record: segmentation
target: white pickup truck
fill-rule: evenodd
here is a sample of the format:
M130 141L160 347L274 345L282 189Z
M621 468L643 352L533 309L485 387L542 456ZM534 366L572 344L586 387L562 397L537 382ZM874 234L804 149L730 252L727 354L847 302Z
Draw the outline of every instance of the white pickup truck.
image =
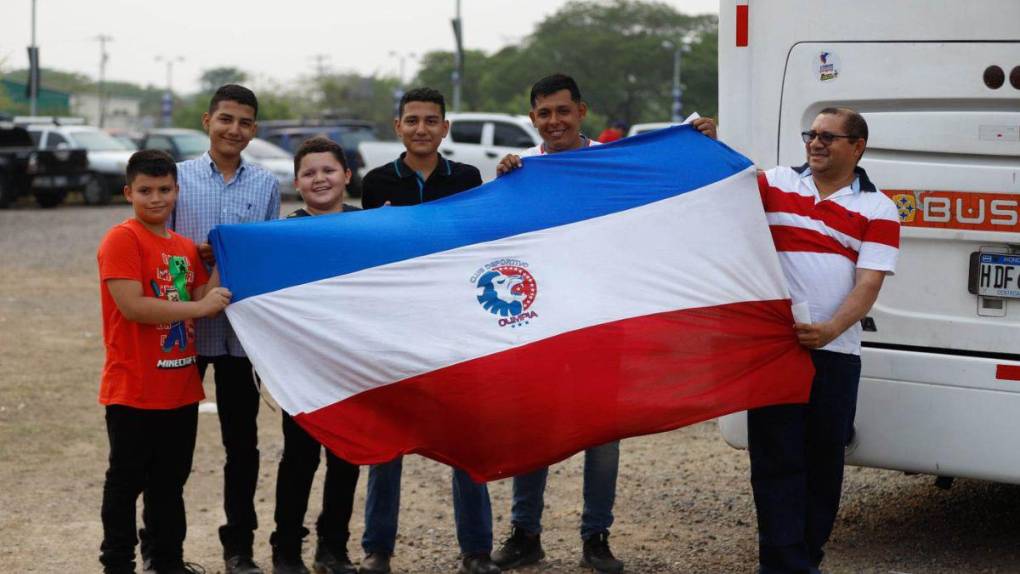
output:
M496 167L500 159L510 153L515 153L541 143L541 138L528 117L496 113L448 113L446 117L450 124L450 131L439 147L440 153L448 159L475 166L479 170L484 181L493 180L496 175ZM392 161L404 151L402 142L384 142L372 141L360 143L358 150L364 161L364 166L358 170L362 177L370 170Z

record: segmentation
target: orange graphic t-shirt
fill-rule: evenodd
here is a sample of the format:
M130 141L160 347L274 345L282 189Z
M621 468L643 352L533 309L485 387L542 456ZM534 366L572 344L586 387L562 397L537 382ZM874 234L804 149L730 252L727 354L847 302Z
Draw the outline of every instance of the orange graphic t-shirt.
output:
M197 249L192 241L173 232L168 239L154 234L133 218L112 228L103 239L97 254L99 267L104 339L106 354L98 401L105 405L118 404L144 409L173 409L198 402L205 398L196 363L193 322L188 320L159 325L149 325L130 321L123 316L113 300L106 283L109 279L125 279L138 281L142 286L144 295L175 301L190 301L192 290L208 282L208 275L198 256Z

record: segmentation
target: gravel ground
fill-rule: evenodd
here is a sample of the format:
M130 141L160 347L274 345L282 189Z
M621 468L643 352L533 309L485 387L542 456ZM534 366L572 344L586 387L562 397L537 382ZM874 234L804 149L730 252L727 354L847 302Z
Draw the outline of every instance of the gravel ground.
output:
M103 361L95 249L106 228L130 215L129 207L85 208L76 204L43 211L25 202L0 214L0 542L0 572L95 572L101 532L99 509L107 448L102 408L96 403L97 379ZM752 573L755 565L755 528L746 454L724 445L713 421L681 430L624 441L612 547L631 573ZM1020 573L1017 521L1020 517L1020 487L961 480L949 491L934 489L931 478L871 469L849 468L843 506L824 567L832 573ZM457 565L448 469L434 462L411 456L405 464L402 524L394 570L405 574L454 572ZM221 523L221 467L223 457L215 415L201 415L193 474L186 489L190 528L185 550L186 557L205 566L210 573L223 570L215 528ZM546 499L544 545L549 558L523 573L578 573L581 455L553 467ZM282 448L278 414L264 407L261 414L262 468L256 503L262 524L257 534L256 559L268 567L276 466ZM508 532L510 481L491 484L497 540ZM352 528L351 555L359 559L365 472ZM319 476L307 521L311 525L318 509ZM309 559L314 544L305 545Z

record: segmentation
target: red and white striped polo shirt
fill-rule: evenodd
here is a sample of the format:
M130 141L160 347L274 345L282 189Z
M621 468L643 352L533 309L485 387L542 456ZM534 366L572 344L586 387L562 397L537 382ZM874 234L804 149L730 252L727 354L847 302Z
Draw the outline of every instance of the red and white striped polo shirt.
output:
M830 320L854 286L856 268L894 273L899 251L899 219L895 204L872 184L863 169L857 168L858 176L851 185L843 188L821 200L809 169L784 167L777 167L759 174L759 187L773 239L794 303L807 302L813 323ZM858 322L822 349L830 351L860 355L861 327Z

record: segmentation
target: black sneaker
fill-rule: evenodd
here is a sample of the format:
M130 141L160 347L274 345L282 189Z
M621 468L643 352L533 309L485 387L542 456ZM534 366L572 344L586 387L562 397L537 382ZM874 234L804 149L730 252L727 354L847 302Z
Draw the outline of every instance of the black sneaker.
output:
M500 569L507 570L517 568L535 563L544 558L545 554L542 548L539 534L530 534L514 526L510 536L504 541L499 549L492 553L491 559Z
M166 567L162 566L157 566L150 570L156 574L206 574L206 570L200 565L193 563L182 561Z
M391 570L390 565L390 555L383 553L368 553L361 563L358 574L390 574Z
M274 552L272 563L273 567L272 574L312 574L299 555L295 556L285 556Z
M228 557L225 561L225 565L224 574L264 574L263 570L255 563L250 555L236 555Z
M332 552L323 544L319 543L316 548L313 568L316 574L357 574L357 570L351 562L345 549L341 552Z
M485 553L469 555L463 557L461 565L457 574L499 574L503 571L494 563L489 554Z
M608 533L604 532L588 538L583 541L583 551L580 566L584 568L589 568L594 570L600 574L618 574L623 572L624 564L613 556L608 543Z

